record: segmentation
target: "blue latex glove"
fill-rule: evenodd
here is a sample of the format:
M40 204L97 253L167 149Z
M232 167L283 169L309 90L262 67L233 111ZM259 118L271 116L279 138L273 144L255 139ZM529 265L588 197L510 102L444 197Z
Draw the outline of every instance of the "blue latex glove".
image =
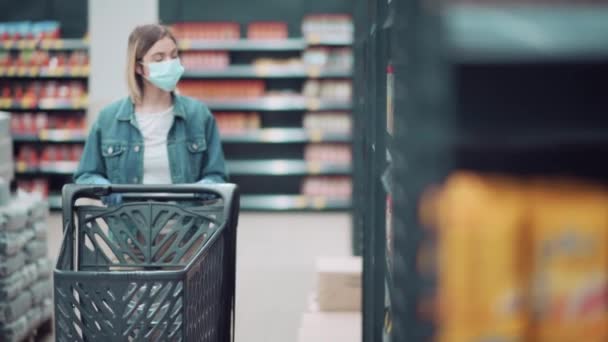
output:
M102 197L101 199L102 203L108 206L117 206L121 204L122 202L122 194L116 193L114 193L107 196Z

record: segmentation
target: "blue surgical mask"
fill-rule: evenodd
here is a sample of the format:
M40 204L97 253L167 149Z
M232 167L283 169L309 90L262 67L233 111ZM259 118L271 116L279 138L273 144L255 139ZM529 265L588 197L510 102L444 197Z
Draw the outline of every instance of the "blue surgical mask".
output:
M179 58L169 60L160 62L152 62L147 64L149 71L149 75L147 78L150 82L159 88L168 92L175 90L177 84L184 72L184 67L182 66Z

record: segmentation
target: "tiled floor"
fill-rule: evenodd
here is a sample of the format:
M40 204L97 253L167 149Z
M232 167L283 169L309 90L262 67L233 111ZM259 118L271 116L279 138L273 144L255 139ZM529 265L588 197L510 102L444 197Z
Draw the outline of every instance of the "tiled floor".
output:
M302 314L306 308L307 298L314 284L314 261L316 256L341 256L350 254L350 217L346 214L338 213L316 214L299 213L279 214L243 213L240 217L238 234L237 263L237 316L236 341L255 342L295 342ZM49 220L51 257L55 258L59 250L61 234L61 219L59 215L52 215Z

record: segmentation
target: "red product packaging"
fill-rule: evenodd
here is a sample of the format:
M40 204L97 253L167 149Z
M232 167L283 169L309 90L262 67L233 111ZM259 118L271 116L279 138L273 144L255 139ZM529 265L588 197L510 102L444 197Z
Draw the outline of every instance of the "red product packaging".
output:
M269 39L286 39L288 36L288 28L287 23L281 22L255 22L248 25L247 36L250 39L258 39L262 40Z

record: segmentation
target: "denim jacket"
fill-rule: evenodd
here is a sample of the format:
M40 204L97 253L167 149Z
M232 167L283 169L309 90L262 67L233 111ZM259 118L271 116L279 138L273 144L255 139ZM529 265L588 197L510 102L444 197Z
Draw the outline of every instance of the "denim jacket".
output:
M138 128L134 112L134 106L129 97L116 102L103 109L90 131L79 166L74 176L75 182L81 184L141 184L143 176L143 138ZM215 120L207 107L197 100L174 94L174 111L175 119L167 137L167 146L172 183L222 183L228 180L220 138Z

